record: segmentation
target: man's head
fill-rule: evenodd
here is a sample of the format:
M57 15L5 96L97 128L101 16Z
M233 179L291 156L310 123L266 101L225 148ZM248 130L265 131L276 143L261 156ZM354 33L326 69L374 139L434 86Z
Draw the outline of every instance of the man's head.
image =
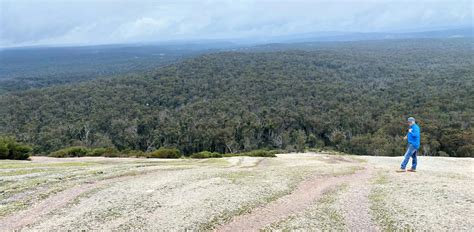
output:
M411 125L415 124L415 118L411 117L409 117L408 120L408 124Z

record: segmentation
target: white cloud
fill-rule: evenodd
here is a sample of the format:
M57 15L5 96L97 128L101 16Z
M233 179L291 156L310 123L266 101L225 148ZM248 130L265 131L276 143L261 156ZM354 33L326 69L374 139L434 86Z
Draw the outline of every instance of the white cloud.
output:
M169 20L164 18L160 18L156 19L148 17L144 17L136 20L132 22L126 23L119 26L116 32L118 37L126 39L133 39L148 38L151 36L160 34L168 31L171 24Z
M388 0L382 1L364 0L360 1L342 0L337 1L285 0L204 0L171 1L149 0L101 0L97 1L87 0L73 0L69 1L49 0L0 0L0 46L40 45L53 44L93 44L156 41L179 39L226 38L245 37L260 38L269 36L321 31L378 31L460 26L472 25L473 6L471 0L449 1L436 0L414 1L403 0L399 1Z

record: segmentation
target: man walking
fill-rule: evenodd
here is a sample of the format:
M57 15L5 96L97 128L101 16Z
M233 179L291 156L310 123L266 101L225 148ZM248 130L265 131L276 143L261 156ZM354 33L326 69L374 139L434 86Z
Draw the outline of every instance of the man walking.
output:
M409 161L410 157L412 158L412 164L411 169L407 170L411 172L416 172L417 162L417 151L420 145L420 130L419 126L415 123L415 118L409 116L408 120L409 128L410 126L408 133L403 139L408 140L408 144L406 153L405 153L403 161L402 161L400 170L397 172L404 172L406 171L406 167Z

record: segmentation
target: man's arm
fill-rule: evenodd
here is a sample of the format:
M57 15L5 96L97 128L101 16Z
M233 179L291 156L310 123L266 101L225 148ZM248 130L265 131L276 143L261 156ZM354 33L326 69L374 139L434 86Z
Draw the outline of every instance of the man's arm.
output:
M416 128L418 127L413 127L416 129L410 128L408 134L413 137L418 137L419 135L419 129Z
M407 140L408 138L408 136L411 132L412 134L413 129L412 131L412 128L409 128L407 135L404 137L404 140Z

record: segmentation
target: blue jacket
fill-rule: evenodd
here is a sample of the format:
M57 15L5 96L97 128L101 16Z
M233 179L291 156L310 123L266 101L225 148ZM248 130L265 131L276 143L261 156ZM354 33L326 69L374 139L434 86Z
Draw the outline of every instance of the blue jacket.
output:
M412 131L408 133L407 138L408 136L408 143L412 145L417 149L419 149L420 145L420 129L418 125L416 124L414 124L409 127L413 130Z

